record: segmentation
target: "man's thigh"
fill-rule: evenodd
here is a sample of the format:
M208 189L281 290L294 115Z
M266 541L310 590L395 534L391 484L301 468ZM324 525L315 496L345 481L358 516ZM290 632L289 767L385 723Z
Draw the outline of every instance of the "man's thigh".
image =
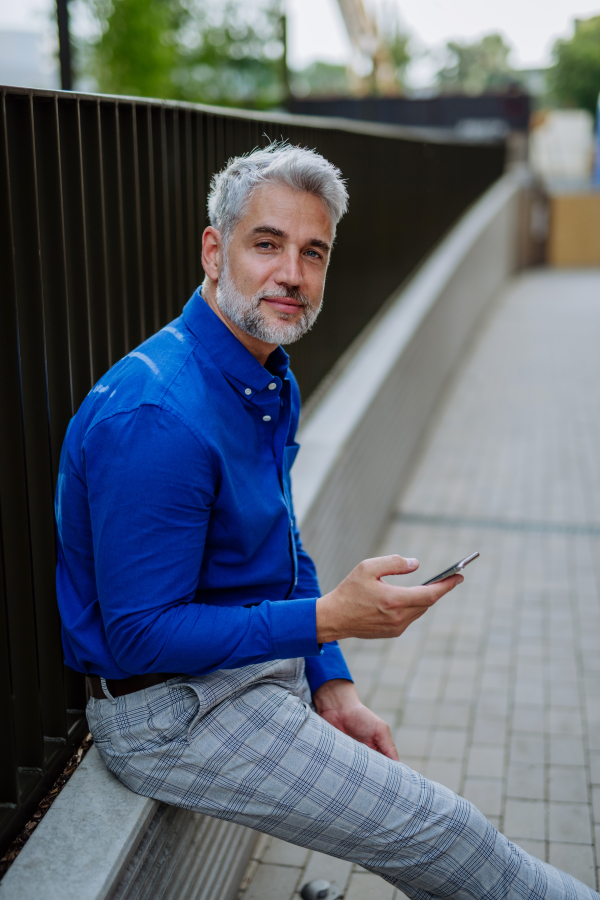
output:
M133 791L172 804L236 822L322 852L360 863L416 898L467 897L587 898L598 895L566 876L544 865L510 843L468 802L403 765L390 760L334 729L311 709L297 672L251 681L231 692L214 678L172 682L116 701L94 701L103 708L90 718L99 749L107 765Z

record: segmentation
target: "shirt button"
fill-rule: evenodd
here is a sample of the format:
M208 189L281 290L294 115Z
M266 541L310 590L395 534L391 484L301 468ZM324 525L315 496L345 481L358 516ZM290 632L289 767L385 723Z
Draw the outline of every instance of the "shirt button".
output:
M276 389L277 385L275 382L273 382L268 385L268 389L271 390L272 390Z
M270 415L266 415L262 417L264 422L268 422L271 421L271 417Z
M247 396L251 395L252 392L250 388L246 388L244 392Z

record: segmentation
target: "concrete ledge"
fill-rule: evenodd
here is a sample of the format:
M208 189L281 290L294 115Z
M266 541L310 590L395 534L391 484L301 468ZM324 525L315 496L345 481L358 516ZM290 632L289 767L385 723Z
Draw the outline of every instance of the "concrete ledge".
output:
M159 806L157 802L132 793L113 776L103 764L96 748L92 747L48 812L0 884L0 900L27 900L42 897L46 900L103 900L109 896L147 829Z
M461 219L390 306L302 426L299 437L301 448L293 473L295 509L306 547L316 560L323 590L331 590L359 561L371 553L409 469L410 461L442 390L486 305L515 267L519 177L511 174L500 179Z
M259 834L246 828L157 802L130 792L103 764L94 746L56 800L0 884L0 900L156 900L234 900L246 866Z
M191 811L160 804L136 852L111 895L112 900L139 900L145 898L168 900L233 900L236 896L246 867L257 840L259 833L226 821L217 820Z
M410 462L436 402L481 312L514 267L519 184L509 175L493 186L457 225L375 325L313 411L300 433L302 447L293 473L296 510L306 544L317 560L324 589L332 588L362 558L371 553L410 466ZM92 748L0 884L0 900L134 900L233 900L257 836L257 832L161 804L130 792L103 766L96 749Z

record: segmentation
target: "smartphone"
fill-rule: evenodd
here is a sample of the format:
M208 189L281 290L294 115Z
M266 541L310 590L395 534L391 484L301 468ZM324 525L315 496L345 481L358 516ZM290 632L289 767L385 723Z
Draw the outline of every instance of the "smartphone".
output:
M442 581L443 580L455 574L460 574L466 565L467 565L479 556L479 552L476 552L463 559L434 577L423 583L423 586Z

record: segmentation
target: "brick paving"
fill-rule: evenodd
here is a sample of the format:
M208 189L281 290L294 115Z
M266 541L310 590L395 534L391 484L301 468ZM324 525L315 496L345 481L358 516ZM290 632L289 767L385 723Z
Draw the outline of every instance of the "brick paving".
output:
M466 582L396 640L345 642L344 649L362 699L390 723L403 762L468 798L502 831L527 850L596 888L600 853L600 271L539 271L525 273L508 286L467 357L432 427L421 456L379 548L379 554L395 552L421 559L421 573L402 582L414 584L477 549L482 555L467 571ZM292 900L305 882L320 876L344 888L346 900L399 900L405 896L359 867L262 836L241 891L242 900Z

